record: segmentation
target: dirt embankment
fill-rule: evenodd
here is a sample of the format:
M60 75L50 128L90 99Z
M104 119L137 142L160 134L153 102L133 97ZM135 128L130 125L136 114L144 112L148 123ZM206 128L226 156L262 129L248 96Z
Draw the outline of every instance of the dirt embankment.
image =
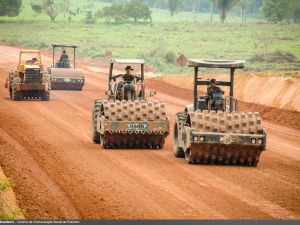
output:
M264 77L251 74L242 74L237 76L235 90L235 95L239 100L239 111L256 111L261 113L264 120L277 123L295 128L300 129L300 98L296 97L300 95L300 78L292 78L272 77L268 76ZM192 101L193 97L193 93L192 89L193 85L193 77L190 75L165 75L163 76L149 79L147 83L147 87L166 93L175 97L182 98L186 100ZM220 75L217 79L229 79L224 75ZM203 86L199 91L204 93L205 88ZM204 75L204 79L208 79L208 75ZM224 88L227 93L229 88Z
M235 95L240 101L250 102L262 105L279 108L287 110L291 110L300 111L300 98L296 97L300 95L300 78L297 74L293 77L283 77L276 73L267 72L255 74L253 73L246 72L244 73L237 73L235 77ZM166 75L155 78L156 79L180 88L191 89L193 88L193 75ZM214 75L202 74L201 76L203 80L214 78L218 80L229 80L229 75ZM227 88L222 88L227 92L230 90ZM206 87L201 87L201 90L206 90Z

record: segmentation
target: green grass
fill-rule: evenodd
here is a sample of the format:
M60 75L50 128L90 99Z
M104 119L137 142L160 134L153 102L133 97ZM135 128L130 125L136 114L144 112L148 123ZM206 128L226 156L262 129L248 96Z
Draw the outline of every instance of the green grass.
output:
M114 57L126 57L130 58L143 57L157 68L157 72L168 73L178 73L183 70L174 64L166 63L165 56L168 52L172 52L176 55L183 54L189 58L224 58L248 60L247 70L288 70L300 68L300 24L269 24L250 18L248 23L241 26L238 16L229 14L227 23L223 25L218 21L218 15L214 15L214 23L209 22L209 14L197 14L182 12L171 18L168 11L162 10L153 10L153 24L144 22L137 23L127 22L116 24L108 23L103 19L98 19L96 24L89 25L82 23L85 13L71 19L71 23L68 19L68 15L58 17L56 22L51 23L46 15L35 15L30 8L30 2L38 2L34 0L23 0L23 11L17 18L0 18L0 41L13 45L24 45L36 48L49 49L52 42L68 42L80 44L79 54L83 56L98 57L103 57L105 51L111 50ZM257 36L263 36L273 40L269 47L269 52L281 51L295 55L298 61L291 63L270 63L266 65L261 62L249 62L254 55L263 53L262 43ZM86 6L85 1L72 1L72 8L82 7ZM105 3L93 2L93 8L94 12L106 5Z
M0 193L6 192L9 188L13 188L15 185L12 179L11 178L8 178L0 180Z
M23 214L27 211L26 210L19 208L16 209L12 211L4 211L6 212L0 211L0 220L15 220L19 218L20 214ZM5 192L9 189L15 187L15 185L12 179L10 178L0 179L0 194Z
M1 212L0 210L0 220L14 220L18 219L18 218L21 214L25 214L26 210L19 208L16 209L16 210L8 212Z

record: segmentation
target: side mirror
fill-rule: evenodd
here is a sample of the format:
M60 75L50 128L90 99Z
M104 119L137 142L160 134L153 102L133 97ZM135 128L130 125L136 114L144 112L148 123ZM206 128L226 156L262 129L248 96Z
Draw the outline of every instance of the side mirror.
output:
M158 94L157 93L155 90L150 90L150 92L149 96L152 97Z

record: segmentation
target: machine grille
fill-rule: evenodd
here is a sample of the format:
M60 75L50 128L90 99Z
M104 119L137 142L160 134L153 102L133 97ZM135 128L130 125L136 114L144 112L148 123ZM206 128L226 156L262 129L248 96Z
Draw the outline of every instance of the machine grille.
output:
M25 83L41 83L40 69L32 68L27 68L25 74Z

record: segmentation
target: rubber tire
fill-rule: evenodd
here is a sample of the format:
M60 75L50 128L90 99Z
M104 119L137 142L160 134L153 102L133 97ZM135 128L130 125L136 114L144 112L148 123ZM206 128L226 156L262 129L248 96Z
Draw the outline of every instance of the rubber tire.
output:
M43 95L41 99L43 100L41 101L49 101L50 99L50 92L48 91L44 91Z
M22 92L18 91L17 92L17 88L16 85L22 82L21 78L19 77L14 77L12 80L12 100L19 101L23 99L23 97Z
M179 133L178 130L178 125L176 122L174 126L173 141L173 148L175 157L181 158L185 158L185 153L184 153L183 149L178 147L178 137Z
M11 100L12 98L12 88L9 88L9 94Z
M48 83L48 89L44 91L41 97L42 101L49 101L50 99L51 85L51 81L50 76L46 75L44 75L43 82L44 83Z
M99 144L100 144L100 134L97 130L97 117L100 116L102 102L99 100L95 100L93 108L92 119L92 139L94 143Z

